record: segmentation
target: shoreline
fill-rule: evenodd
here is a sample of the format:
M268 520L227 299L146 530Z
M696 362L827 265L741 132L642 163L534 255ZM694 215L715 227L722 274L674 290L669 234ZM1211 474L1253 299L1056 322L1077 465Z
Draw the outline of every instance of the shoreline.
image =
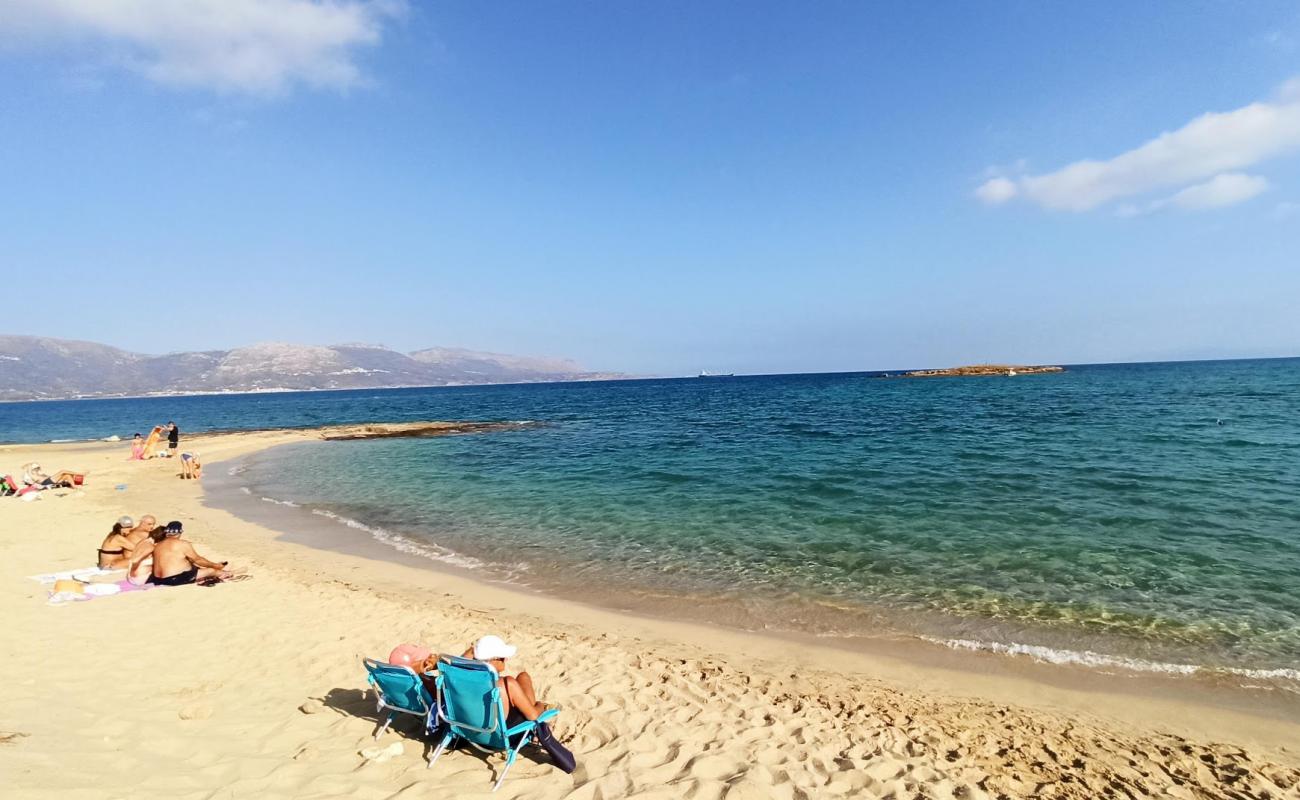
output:
M1056 652L1099 657L1100 664L1048 661L1003 649L1002 643L952 641L891 629L879 635L826 636L787 628L753 629L705 617L709 615L672 616L672 610L649 604L610 603L616 595L609 590L593 590L583 598L502 577L489 577L465 561L479 562L474 555L428 552L438 546L390 540L392 536L408 539L401 531L377 530L348 517L248 491L238 480L244 460L284 445L270 445L212 466L212 477L205 478L204 504L273 531L276 540L304 547L314 551L400 565L468 584L462 593L483 589L494 603L506 608L525 608L539 597L555 603L561 615L594 613L633 620L656 628L663 618L698 629L700 639L707 639L709 631L753 639L746 652L765 651L791 646L842 653L849 657L884 658L919 667L987 675L1014 681L1027 680L1047 687L1081 689L1102 694L1187 702L1282 721L1300 719L1300 697L1288 689L1229 684L1229 674L1209 667L1143 662L1155 667L1186 667L1190 670L1144 670L1121 667L1126 658L1079 650ZM1033 651L1033 646L1012 645Z
M0 751L0 773L24 796L101 796L130 783L132 755L123 768L121 742L105 743L104 728L204 740L209 782L191 786L178 776L136 785L141 796L181 796L180 789L234 785L270 796L326 795L366 786L400 787L416 780L442 792L487 793L490 774L480 760L463 755L426 772L413 733L389 734L380 744L403 741L407 752L382 767L356 755L369 742L371 703L355 693L364 680L357 655L381 656L397 641L410 640L449 650L490 629L521 643L521 665L537 676L544 696L565 706L556 728L583 766L570 778L543 764L520 764L505 788L541 796L680 796L687 791L745 797L961 792L966 796L1095 797L1117 783L1133 794L1160 794L1171 788L1209 797L1231 789L1243 797L1286 796L1300 784L1300 724L1181 697L1109 691L1064 676L1058 686L993 666L996 658L963 653L962 664L918 663L901 653L861 653L810 642L619 613L419 567L295 543L272 527L243 520L211 504L200 482L178 481L167 462L126 463L122 443L0 446L0 458L90 467L87 489L30 503L0 501L7 574L0 600L12 627L0 679L32 688L34 673L63 675L64 698L34 687L0 714L0 730L26 734ZM256 580L207 590L175 589L54 609L43 605L43 590L21 576L84 565L107 519L148 512L182 519L200 551L250 568ZM197 613L213 633L186 647L186 668L157 675L151 686L125 689L139 705L96 707L103 686L76 663L47 663L63 641L103 658L176 660L138 626L140 619L182 625ZM296 431L212 434L202 443L211 476L226 462L278 444L311 440L311 433ZM65 774L48 774L69 736L87 759ZM248 736L264 743L263 768L249 768ZM287 710L315 703L333 712ZM18 531L40 531L41 537L15 538Z

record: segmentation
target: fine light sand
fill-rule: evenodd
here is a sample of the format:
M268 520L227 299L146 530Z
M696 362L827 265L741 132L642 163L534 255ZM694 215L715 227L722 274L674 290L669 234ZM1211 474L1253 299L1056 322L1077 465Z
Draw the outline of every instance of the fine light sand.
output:
M276 533L203 505L201 483L178 480L175 461L127 462L125 444L0 446L0 472L15 472L24 461L92 471L85 490L49 494L34 503L0 498L0 688L0 794L7 798L171 798L486 797L502 760L453 751L427 771L416 724L401 721L377 745L401 744L403 752L385 761L366 759L376 718L360 662L406 640L456 652L481 633L496 632L521 646L516 668L532 672L545 700L563 706L555 730L579 758L579 770L571 777L542 762L521 758L497 797L660 798L1300 797L1300 724L1177 700L1070 687L988 670L956 670L665 621L640 619L471 582L461 577L278 542ZM251 571L253 580L214 587L160 589L54 607L30 574L87 566L111 523L121 514L181 520L202 554ZM313 435L300 431L211 435L195 445L209 463Z

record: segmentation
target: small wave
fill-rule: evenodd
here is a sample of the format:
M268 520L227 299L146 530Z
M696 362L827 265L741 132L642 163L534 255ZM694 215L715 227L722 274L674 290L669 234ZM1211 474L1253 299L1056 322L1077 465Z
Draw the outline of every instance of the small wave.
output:
M267 497L261 497L261 501L272 503L272 504L296 508L300 507L299 504L287 500L283 500Z
M388 531L382 528L369 525L324 509L312 509L312 513L335 521L352 528L370 533L373 538L402 552L468 569L478 569L484 566L483 562L475 558L461 555L450 550L431 543L417 542L405 536Z
M227 471L227 476L237 476L248 470L248 464L241 463L230 467Z
M241 492L247 495L251 495L253 493L249 487L239 487Z
M1061 665L1073 665L1101 669L1118 669L1135 672L1154 673L1190 676L1196 674L1228 674L1249 679L1300 682L1300 669L1289 668L1267 669L1255 669L1220 667L1150 661L1089 651L1078 651L1057 649L1044 646L959 639L944 639L922 636L923 640L955 649L1028 657L1040 662Z

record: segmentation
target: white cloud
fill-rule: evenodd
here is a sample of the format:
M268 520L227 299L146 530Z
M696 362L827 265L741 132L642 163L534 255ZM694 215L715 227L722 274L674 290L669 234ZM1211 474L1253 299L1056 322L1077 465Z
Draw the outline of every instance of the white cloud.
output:
M1189 210L1198 210L1227 207L1250 199L1269 189L1269 182L1262 177L1236 173L1223 173L1206 182L1194 185L1181 190L1165 201L1168 205Z
M1139 216L1170 208L1193 211L1221 208L1247 201L1267 190L1269 186L1268 180L1262 177L1236 173L1222 173L1208 181L1185 188L1171 196L1153 201L1143 206L1127 203L1117 208L1116 213L1123 217Z
M1017 186L1012 180L999 176L988 180L976 189L976 194L979 199L989 205L1001 204L1015 197L1019 190Z
M1271 102L1256 102L1232 111L1203 114L1177 130L1164 133L1138 147L1108 160L1082 160L1046 174L991 178L975 190L977 197L987 203L1001 203L1021 195L1044 207L1057 210L1086 211L1112 201L1210 179L1208 183L1186 189L1191 193L1181 200L1171 197L1168 202L1187 208L1214 207L1214 201L1229 198L1253 185L1240 179L1261 180L1242 175L1225 175L1300 148L1300 78L1287 83ZM1226 205L1255 195L1268 186L1266 182L1249 195L1217 205Z
M213 89L221 92L275 96L299 84L315 88L343 90L365 84L365 77L354 60L358 48L379 44L384 23L405 9L404 0L0 0L0 43L23 47L71 47L81 56L89 54L137 72L152 81L172 87Z

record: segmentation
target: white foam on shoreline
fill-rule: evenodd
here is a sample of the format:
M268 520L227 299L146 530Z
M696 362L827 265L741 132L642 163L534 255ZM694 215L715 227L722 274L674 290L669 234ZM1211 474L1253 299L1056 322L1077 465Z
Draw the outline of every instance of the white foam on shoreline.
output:
M352 528L370 533L373 538L402 552L467 569L481 569L485 564L480 560L472 557L460 555L446 548L430 543L417 542L403 535L391 532L379 527L369 525L324 509L312 509L311 513L328 518Z
M944 639L922 636L923 640L954 649L1027 657L1039 662L1060 665L1073 665L1099 669L1117 669L1134 672L1191 676L1195 674L1228 674L1249 679L1294 682L1297 687L1283 687L1300 692L1300 668L1255 669L1206 666L1152 661L1089 651L1075 651L1028 644L992 642L962 639Z
M280 500L266 496L260 498L262 501L272 503L272 504L296 508L300 507L299 504L286 500Z

